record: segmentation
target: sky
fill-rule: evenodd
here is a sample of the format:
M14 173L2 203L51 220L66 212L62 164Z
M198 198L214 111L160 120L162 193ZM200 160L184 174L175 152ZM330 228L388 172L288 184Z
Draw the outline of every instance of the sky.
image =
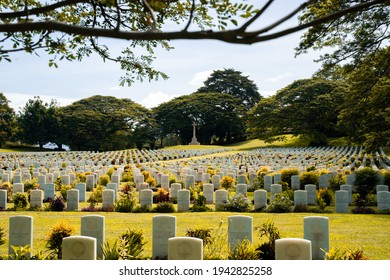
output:
M240 71L257 85L262 96L267 97L298 79L310 78L319 68L320 64L313 62L319 57L319 53L314 51L295 57L295 49L298 45L303 32L298 32L275 40L248 45L236 45L217 41L207 40L200 41L181 40L169 42L175 48L169 51L157 50L153 66L169 76L168 80L136 82L130 87L119 87L119 78L125 74L116 63L104 62L96 56L73 62L60 61L57 68L48 66L49 58L42 52L39 56L22 53L11 54L12 62L0 61L0 90L10 102L10 106L18 113L28 100L38 96L45 101L56 100L60 106L66 106L78 100L95 95L101 95L114 96L118 98L128 98L148 108L154 107L175 97L192 93L198 89L214 70L230 68ZM276 0L258 26L264 26L279 18L298 6L303 1ZM124 47L127 41L115 40L108 40L110 49L118 49ZM295 18L282 26L290 27L297 23ZM258 4L266 1L251 1Z

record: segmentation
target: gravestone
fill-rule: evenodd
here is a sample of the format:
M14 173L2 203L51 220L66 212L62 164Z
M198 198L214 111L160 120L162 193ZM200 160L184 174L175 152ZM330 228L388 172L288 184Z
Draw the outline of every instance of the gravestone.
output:
M12 185L12 193L15 194L19 192L22 193L24 193L24 184L22 183L16 183Z
M75 190L76 188L79 192L79 202L85 202L86 200L86 184L84 183L76 183L75 186Z
M378 193L380 191L389 191L389 186L385 185L377 185L376 188L376 192Z
M189 211L190 205L190 191L188 190L178 190L177 195L177 206L178 212L185 212Z
M168 243L168 260L203 260L203 240L199 238L191 237L172 237L174 238L169 238Z
M294 193L294 207L298 206L299 205L305 207L308 205L307 196L307 191L303 190L295 190Z
M228 191L226 190L222 190L216 190L215 193L215 210L218 211L220 210L220 206L221 208L226 202L227 204L228 198Z
M140 188L140 186L143 182L144 184L144 175L142 174L137 174L139 175L134 175L134 180L136 187L137 192Z
M115 191L114 192L114 201L118 200L117 199L118 185L115 183L109 183L106 185L106 189L111 190ZM141 182L140 189L141 191L141 186L142 184Z
M89 191L93 191L93 190L95 186L95 176L93 175L86 175L86 190Z
M17 216L13 216L9 218L9 245L8 254L13 254L14 252L11 246L17 247L20 246L25 246L30 245L30 250L29 257L33 256L32 255L33 245L33 217L22 215Z
M71 189L67 190L67 210L70 211L77 211L79 207L79 191L75 189Z
M206 199L206 203L209 204L213 204L214 202L214 185L209 183L210 184L203 184L203 195Z
M254 193L254 206L255 210L262 208L266 208L267 206L267 191L265 190L255 190Z
M275 240L275 260L312 260L311 249L311 241L309 240L297 238L284 238Z
M7 206L7 190L0 189L0 210L6 210Z
M116 183L118 187L119 185L120 187L120 182L121 178L120 174L115 174L115 173L111 175L111 183Z
M252 241L252 236L253 228L252 224L253 222L253 218L249 216L235 215L237 216L229 216L228 219L228 240L229 248L232 250L239 243L245 239L248 239L251 243Z
M97 248L97 242L96 238L87 236L70 236L62 239L62 260L96 260L97 254L96 256Z
M165 174L164 174L162 175L161 176L161 187L166 190L169 190L169 175Z
M377 206L378 210L386 210L390 209L390 192L388 191L379 191L377 194Z
M312 260L324 260L325 256L325 252L322 250L329 251L330 247L329 221L328 217L313 216L304 217L304 239L311 240L312 256Z
M308 205L316 205L316 185L312 184L307 184L305 185L305 189L307 192L307 201Z
M64 185L69 185L71 184L70 180L70 176L68 175L63 175L61 178L61 183Z
M282 185L278 184L272 184L270 188L271 192L271 202L274 198L274 195L277 193L281 193L282 191Z
M210 183L210 174L208 173L203 173L202 176L202 182L205 183Z
M182 188L182 187L181 183L172 183L171 186L171 197L173 198L177 198L177 194L178 190L181 190Z
M52 173L48 173L47 175L46 173L46 184L50 184L54 183L54 175Z
M96 238L96 253L98 258L103 259L104 259L102 247L104 245L105 239L105 216L97 215L89 215L85 216L81 216L81 235Z
M43 187L46 183L46 175L39 175L38 178L38 183L40 187Z
M273 177L269 175L265 175L264 178L264 189L269 192L270 190L271 192L271 186L273 183Z
M9 182L10 182L10 178L9 174L5 173L3 174L2 175L2 183Z
M275 173L273 177L273 183L276 184L280 184L282 181L282 175L279 173Z
M176 237L176 217L167 215L160 215L152 217L152 259L164 259L168 257L168 242L169 238Z
M102 191L102 208L105 210L113 209L114 208L115 198L115 191L110 189L106 189Z
M190 188L190 187L194 187L195 185L195 176L193 175L186 175L185 180L185 187L188 191Z
M291 176L291 188L294 190L299 190L300 188L300 176L298 175L295 175Z
M335 212L338 213L348 213L349 196L348 191L340 190L335 192Z
M31 190L30 193L30 205L32 208L36 208L41 209L43 206L44 193L43 190L39 190L37 189L35 190Z
M344 185L340 185L340 190L344 190L348 192L348 203L351 204L352 202L352 187L351 185L343 184Z
M139 196L140 204L141 207L145 207L152 208L153 204L153 191L150 189L144 189L139 192Z
M214 190L216 190L220 187L220 183L221 177L218 175L213 175L211 181L212 179L212 183L214 186Z
M247 184L237 184L236 187L236 193L245 196L247 195Z
M329 182L330 178L329 174L322 174L324 175L320 175L318 179L319 187L320 188L328 188L329 186Z
M20 175L14 175L13 180L13 184L18 183L22 183L22 176Z
M247 184L246 177L246 175L241 175L237 176L237 184Z

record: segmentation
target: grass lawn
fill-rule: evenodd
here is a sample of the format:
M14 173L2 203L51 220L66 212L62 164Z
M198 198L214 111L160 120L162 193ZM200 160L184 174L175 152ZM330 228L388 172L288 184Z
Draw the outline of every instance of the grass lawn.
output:
M292 237L303 238L303 218L307 216L322 215L330 218L330 246L342 249L355 249L359 247L364 249L364 255L370 259L379 260L390 260L390 215L326 214L300 213L275 214L263 213L206 212L198 213L188 212L186 213L168 213L177 217L177 236L184 236L187 229L192 228L209 228L216 230L222 220L225 233L227 234L227 227L228 217L234 215L244 215L253 217L253 227L260 226L268 220L273 221L278 228L282 238ZM105 212L94 213L82 212L63 212L27 211L23 212L3 211L0 215L0 223L6 232L6 243L0 246L0 256L6 256L8 248L8 221L10 216L21 215L28 215L34 217L34 245L33 252L45 250L45 241L53 226L61 221L76 228L75 236L80 234L80 216L96 214L105 216L106 240L112 242L127 229L142 230L146 241L144 256L149 258L152 253L152 217L156 215L165 215L154 213L127 213ZM263 241L259 239L258 232L254 230L254 243L259 244Z

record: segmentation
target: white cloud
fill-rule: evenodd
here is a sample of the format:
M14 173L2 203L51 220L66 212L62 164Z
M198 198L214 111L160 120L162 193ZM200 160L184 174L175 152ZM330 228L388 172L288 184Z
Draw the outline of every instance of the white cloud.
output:
M191 81L189 83L194 86L198 88L199 87L203 86L203 82L213 73L213 70L207 70L205 71L196 73L193 77Z
M34 99L34 95L21 93L14 93L4 92L4 94L8 101L10 101L9 105L14 109L17 114L24 106L25 106L29 99ZM70 104L78 100L79 99L73 98L66 98L57 96L39 95L40 99L44 102L45 102L49 103L52 99L56 100L59 106L65 106Z
M263 90L265 91L261 91L260 94L264 97L269 97L275 94L276 92L277 91L267 90Z
M159 92L152 92L148 94L148 96L143 99L139 101L139 103L147 108L152 108L157 106L162 103L166 102L178 96L170 95L161 91L157 91Z
M291 73L287 72L288 73L281 74L271 78L267 79L267 81L272 82L277 82L292 75Z

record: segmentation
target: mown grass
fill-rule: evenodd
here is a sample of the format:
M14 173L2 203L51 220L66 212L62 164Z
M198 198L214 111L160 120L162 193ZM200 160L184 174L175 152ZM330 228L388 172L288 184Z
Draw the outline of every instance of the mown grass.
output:
M214 232L218 227L221 220L223 224L224 230L227 236L227 227L228 217L234 215L243 215L253 217L253 227L260 226L268 220L273 221L280 231L282 238L292 237L303 238L303 217L319 215L330 217L330 243L332 247L355 249L359 247L364 249L364 253L367 258L375 260L390 260L390 219L389 215L377 215L335 214L292 213L282 214L260 213L205 212L199 213L187 212L185 213L170 213L166 215L172 215L177 217L177 236L184 236L187 229L192 228L211 228ZM8 249L8 225L9 217L17 215L28 215L34 218L34 252L44 251L47 236L54 225L62 221L69 225L75 226L75 235L80 235L80 220L81 216L96 214L105 216L106 240L112 242L127 229L142 230L146 241L144 256L149 258L152 253L152 217L156 215L164 215L155 213L127 213L105 212L92 213L84 212L66 212L26 211L21 212L3 211L0 217L0 223L6 231L6 243L0 246L0 256L6 256ZM259 244L264 241L259 239L258 233L254 230L254 243Z

